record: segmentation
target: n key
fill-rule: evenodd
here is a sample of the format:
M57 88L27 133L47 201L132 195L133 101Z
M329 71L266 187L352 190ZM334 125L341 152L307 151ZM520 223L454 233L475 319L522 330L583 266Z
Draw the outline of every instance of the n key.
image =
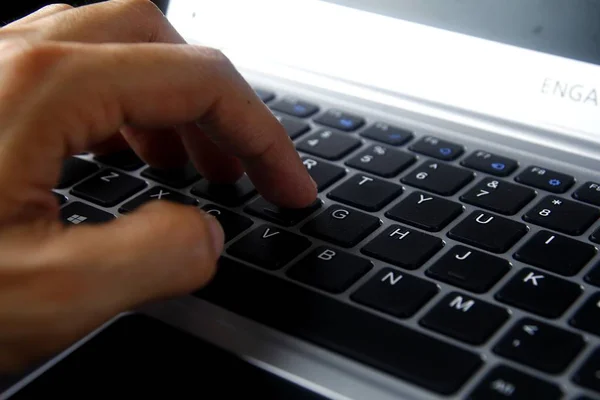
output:
M600 211L599 209L551 195L546 197L537 205L523 216L524 220L528 221L540 226L570 235L579 235L586 231L591 225L595 223L600 216Z
M144 181L114 170L104 170L93 177L75 186L70 192L74 195L89 201L105 207L112 207L145 188L146 184Z
M396 198L401 195L403 190L401 186L378 179L358 174L347 180L329 193L328 197L334 200L368 211L378 211Z
M534 190L522 186L491 178L485 178L478 184L459 198L464 202L495 212L506 215L514 215L532 200L536 195Z
M474 179L474 174L470 171L452 166L436 162L425 162L403 179L402 182L415 187L435 193L440 195L449 196L454 194Z

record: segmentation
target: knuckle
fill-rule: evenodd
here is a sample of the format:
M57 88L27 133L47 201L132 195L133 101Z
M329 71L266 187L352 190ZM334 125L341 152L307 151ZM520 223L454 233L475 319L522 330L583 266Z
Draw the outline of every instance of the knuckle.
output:
M73 6L65 3L55 3L53 4L47 5L41 8L40 11L42 11L52 13L56 12L67 11L74 8Z
M122 4L126 7L136 12L144 18L150 18L154 20L164 19L165 17L163 13L157 5L153 1L149 0L125 0Z
M12 78L16 77L30 81L32 80L37 81L55 68L66 59L67 53L64 47L57 44L49 43L34 43L23 40L14 40L8 46L8 51L4 56L5 63L2 67L7 67Z
M198 49L200 50L204 59L208 64L214 67L219 71L221 71L229 69L233 69L233 65L229 58L219 49L207 47Z

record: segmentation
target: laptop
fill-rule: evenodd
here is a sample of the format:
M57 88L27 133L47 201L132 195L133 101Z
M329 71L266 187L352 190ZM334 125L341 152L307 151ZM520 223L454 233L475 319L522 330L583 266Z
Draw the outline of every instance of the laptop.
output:
M139 332L130 341L133 347L160 331L172 329L186 335L181 341L160 336L136 355L150 354L169 342L185 343L196 368L211 369L204 356L217 350L294 389L294 394L245 388L245 395L264 398L383 399L600 399L600 125L600 1L521 1L295 0L171 0L166 15L188 42L220 48L234 62L286 129L319 188L319 202L305 210L281 210L265 202L246 177L231 187L214 187L191 170L159 171L146 166L130 153L99 157L85 153L67 161L56 193L63 203L61 214L66 224L101 222L131 211L154 196L197 206L215 215L224 225L227 243L216 277L208 286L185 297L161 302L118 317L26 377L1 396L15 398L85 349L116 331ZM89 193L91 184L106 168L143 183L117 195L109 206ZM218 382L222 389L249 384L225 367ZM199 394L212 378L194 381ZM194 341L208 347L191 351ZM117 353L112 366L121 364Z

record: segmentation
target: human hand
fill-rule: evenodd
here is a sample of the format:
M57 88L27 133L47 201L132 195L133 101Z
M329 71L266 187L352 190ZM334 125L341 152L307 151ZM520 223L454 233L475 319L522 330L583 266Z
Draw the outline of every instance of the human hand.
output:
M223 182L234 181L245 171L265 198L283 207L305 207L316 199L316 189L285 131L226 58L217 50L187 45L150 0L115 0L76 9L63 5L47 7L0 30L0 186L0 333L0 371L15 371L42 357L52 355L120 312L140 306L149 301L187 293L205 284L214 275L216 262L223 247L223 232L216 221L195 208L156 201L125 217L103 225L65 227L59 220L59 207L51 191L58 181L63 160L82 151L105 151L129 145L151 166L172 166L186 161L187 155L206 179Z

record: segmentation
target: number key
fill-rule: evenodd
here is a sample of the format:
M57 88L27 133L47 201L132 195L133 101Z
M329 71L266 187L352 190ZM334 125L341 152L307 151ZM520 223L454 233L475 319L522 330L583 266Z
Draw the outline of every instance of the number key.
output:
M524 215L524 220L546 228L554 230L571 235L579 235L585 232L600 216L600 210L570 200L566 200L556 196L550 195L541 200L536 206Z
M303 134L310 130L310 125L305 122L301 120L288 117L280 115L275 115L275 116L283 126L286 132L291 139L294 140Z
M412 186L438 194L446 196L450 196L454 194L474 179L474 174L468 170L436 162L427 161L421 165L407 176L400 181Z
M514 215L533 199L536 195L534 190L522 186L491 178L485 178L460 198L464 202L495 212L506 215Z
M361 146L361 141L345 134L328 130L322 130L309 136L297 144L297 150L316 156L331 160L339 160L357 148Z
M395 150L379 145L375 145L362 152L355 157L346 162L348 166L384 177L393 177L401 172L414 163L416 159L413 155Z

